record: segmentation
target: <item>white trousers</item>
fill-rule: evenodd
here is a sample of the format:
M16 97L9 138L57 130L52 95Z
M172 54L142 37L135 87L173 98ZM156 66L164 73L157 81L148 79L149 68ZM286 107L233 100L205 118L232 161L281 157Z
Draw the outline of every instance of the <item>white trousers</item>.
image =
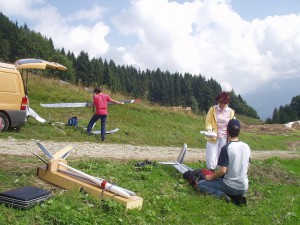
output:
M207 168L212 170L216 169L218 161L219 156L221 151L221 149L227 142L227 138L218 138L216 143L207 142L206 149L206 162Z

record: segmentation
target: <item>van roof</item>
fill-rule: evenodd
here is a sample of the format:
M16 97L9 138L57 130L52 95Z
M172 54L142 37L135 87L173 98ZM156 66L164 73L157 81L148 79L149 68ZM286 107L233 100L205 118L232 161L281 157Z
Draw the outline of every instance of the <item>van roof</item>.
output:
M0 67L7 69L9 69L16 70L16 69L15 65L11 64L5 63L0 62Z

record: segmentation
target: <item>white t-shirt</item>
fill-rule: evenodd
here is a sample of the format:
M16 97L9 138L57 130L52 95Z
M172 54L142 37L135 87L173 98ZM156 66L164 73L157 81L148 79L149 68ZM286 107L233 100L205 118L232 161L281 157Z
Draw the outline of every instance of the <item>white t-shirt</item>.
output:
M223 182L227 185L235 189L240 190L248 190L248 175L247 177L249 162L250 162L251 152L250 147L246 143L239 141L234 141L228 143L222 147L218 162L218 166L227 167L227 171L223 178Z

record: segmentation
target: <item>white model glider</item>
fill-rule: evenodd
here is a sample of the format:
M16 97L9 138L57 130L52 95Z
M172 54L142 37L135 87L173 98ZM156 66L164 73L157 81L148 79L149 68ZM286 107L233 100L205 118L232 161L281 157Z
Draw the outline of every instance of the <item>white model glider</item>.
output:
M184 164L183 163L184 158L187 151L187 146L186 142L183 146L183 147L176 161L170 162L157 162L160 164L169 165L173 165L173 167L181 173L183 174L185 172L189 170L193 171L193 169L189 167Z

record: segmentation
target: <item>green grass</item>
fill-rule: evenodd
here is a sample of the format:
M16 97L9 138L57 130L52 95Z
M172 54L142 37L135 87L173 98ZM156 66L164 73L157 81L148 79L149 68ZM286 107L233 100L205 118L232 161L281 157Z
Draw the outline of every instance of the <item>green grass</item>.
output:
M299 141L299 131L294 131L285 136L281 135L260 135L253 133L241 133L240 138L242 140L250 145L252 150L288 150L288 143L291 142L295 141Z
M254 118L249 117L242 115L238 115L238 119L244 122L245 124L249 125L253 125L262 124L262 121Z
M120 105L113 105L109 106L109 112L107 122L107 129L120 128L118 132L107 136L106 142L111 143L158 146L172 146L181 147L183 143L187 143L188 147L201 148L205 148L205 137L198 132L205 129L205 115L196 115L192 113L180 112L175 112L166 107L161 107L143 101L139 103ZM40 106L40 103L79 102L90 102L93 96L82 87L71 85L61 85L59 81L34 75L30 75L28 84L29 92L30 106L42 117L51 122L43 124L30 117L24 127L18 132L2 132L0 138L32 139L41 140L66 141L80 141L99 142L99 136L87 136L84 129L81 127L86 127L93 113L92 107L72 108L45 108ZM247 142L253 150L288 150L288 142L299 140L300 132L295 131L287 135L262 135L254 133L249 133L242 130L241 139ZM67 123L68 118L72 116L78 116L79 128L68 127L57 122ZM243 116L237 115L240 120L246 124L259 124L261 121ZM109 92L108 90L103 90L116 100L125 99L130 99L131 97ZM98 122L95 129L100 129L100 122Z
M142 210L125 210L120 203L110 200L102 201L82 192L66 191L51 185L43 183L36 176L36 168L41 164L33 157L8 156L0 159L0 174L1 182L0 191L27 185L37 185L47 189L53 188L54 195L44 203L28 210L18 210L0 205L0 224L239 224L299 224L300 215L299 176L299 159L283 160L276 158L263 161L254 161L251 166L250 173L250 188L247 195L248 205L244 207L239 207L232 204L228 204L211 196L206 196L197 192L181 178L180 174L170 166L155 164L150 168L137 170L134 166L135 161L121 162L96 159L75 159L68 164L74 167L92 175L101 177L133 191L144 200ZM205 165L196 162L188 165L196 168L201 168Z

